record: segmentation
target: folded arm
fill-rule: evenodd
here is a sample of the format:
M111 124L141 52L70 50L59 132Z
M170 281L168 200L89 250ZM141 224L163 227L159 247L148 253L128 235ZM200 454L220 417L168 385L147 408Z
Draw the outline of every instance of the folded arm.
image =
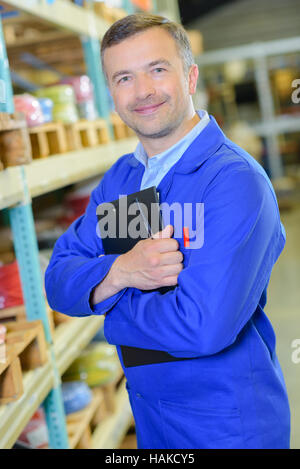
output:
M101 183L92 193L88 207L85 214L74 222L69 228L58 240L55 245L52 256L45 275L45 286L49 305L55 310L71 316L86 316L94 314L105 314L123 294L125 290L106 289L106 295L100 303L93 304L92 294L95 287L106 278L118 255L104 255L101 239L96 233L97 223L96 209L98 204L103 202Z

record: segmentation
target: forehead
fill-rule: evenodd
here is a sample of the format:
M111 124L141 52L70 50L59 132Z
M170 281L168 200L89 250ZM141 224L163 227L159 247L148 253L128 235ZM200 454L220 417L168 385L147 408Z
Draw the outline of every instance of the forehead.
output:
M123 40L121 43L107 48L104 52L104 62L105 70L109 78L119 69L123 69L134 70L148 65L146 64L153 62L159 58L163 58L172 64L172 63L176 64L180 59L175 40L168 32L158 27L153 27L128 38Z

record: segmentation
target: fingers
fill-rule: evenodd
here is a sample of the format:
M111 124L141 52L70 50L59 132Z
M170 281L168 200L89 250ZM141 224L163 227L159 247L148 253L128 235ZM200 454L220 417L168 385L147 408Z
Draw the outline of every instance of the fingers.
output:
M167 265L160 267L160 270L161 278L159 283L164 286L171 285L176 285L178 281L178 277L180 273L183 269L183 264L176 264L172 265Z
M152 239L157 240L157 244L154 244L154 249L155 249L159 250L157 251L162 253L164 252L175 251L179 249L179 243L175 239L171 237L173 234L174 229L172 225L167 225L164 229L152 236Z
M181 251L178 250L174 252L166 252L161 254L161 265L166 265L179 264L183 262L183 255Z
M172 225L167 225L163 230L156 233L153 236L154 239L168 238L172 238L171 237L173 234L174 229Z

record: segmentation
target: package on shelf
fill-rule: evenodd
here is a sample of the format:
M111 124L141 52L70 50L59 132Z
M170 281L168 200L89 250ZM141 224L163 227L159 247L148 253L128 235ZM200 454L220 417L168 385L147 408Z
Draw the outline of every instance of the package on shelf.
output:
M153 0L132 0L132 3L137 7L141 9L141 10L150 11L152 10L154 6L153 4Z
M40 105L42 111L44 123L48 123L53 121L53 101L49 98L38 98L38 101Z
M44 87L37 90L32 94L38 98L48 98L52 100L53 104L52 114L53 116L53 121L59 121L67 124L76 122L78 119L78 114L76 104L76 100L74 90L72 86L65 84L59 84L57 85Z
M81 119L94 120L99 116L95 107L94 100L88 100L86 101L78 102L77 104L77 108L79 116Z
M80 118L84 119L93 120L98 117L94 102L94 92L92 83L90 79L87 75L82 75L78 76L73 76L65 78L60 81L61 84L67 84L73 87L75 95L78 113Z
M7 329L6 328L3 324L0 324L0 363L4 363L6 360L6 348L5 344L6 334Z
M6 335L6 327L4 325L0 324L0 345L3 344L4 344Z
M28 127L33 127L44 123L44 116L42 110L41 104L37 98L28 93L17 95L14 96L14 106L16 111L24 114L26 121Z
M72 381L68 382L62 382L62 389L63 399L65 414L68 415L72 413L80 411L84 408L91 402L92 398L92 394L91 390L88 385L84 382L80 381Z
M68 381L81 380L85 382L91 387L104 385L113 382L119 376L120 368L119 361L114 347L104 342L97 343L95 342L89 344L83 352L74 361L65 373L63 377L63 381Z
M64 79L60 80L60 84L63 84L72 86L74 91L75 97L77 102L89 101L89 100L93 99L93 87L92 83L90 79L87 75L81 75L79 76L75 76L63 78Z
M16 260L9 264L5 264L0 266L0 310L11 307L21 305L24 303L18 265Z
M97 425L105 419L107 415L104 400L104 395L100 388L91 390L91 401L82 409L72 413L68 413L66 417L68 435L70 448L73 449L91 449L93 446L92 435Z
M31 448L36 449L45 449L48 447L49 441L47 426L44 412L42 408L39 408L33 415L29 422L23 430L19 436L17 442L24 443Z

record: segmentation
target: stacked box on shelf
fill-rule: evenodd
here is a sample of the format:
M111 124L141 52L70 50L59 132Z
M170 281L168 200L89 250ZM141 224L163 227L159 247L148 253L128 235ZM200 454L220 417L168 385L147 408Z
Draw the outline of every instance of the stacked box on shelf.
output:
M12 307L8 308L0 309L0 324L3 324L7 322L22 322L26 321L26 312L24 304ZM46 302L46 307L49 324L52 337L54 335L55 327L54 317L54 313Z
M36 368L46 363L47 359L47 348L42 323L41 321L29 321L7 322L3 324L6 328L5 349L5 359L0 362L0 405L15 401L20 398L23 392L23 378L22 371Z
M61 154L67 152L67 143L65 129L62 123L58 122L54 122L50 123L47 123L37 126L28 129L32 147L32 154L33 158L43 158L51 155L52 154Z
M0 159L2 168L30 163L32 159L31 145L27 129L26 121L22 115L17 113L13 114L0 113Z
M72 124L65 124L68 151L80 150L85 147L94 147L101 144L105 144L109 142L109 134L108 130L107 125L104 119L98 119L93 120L81 119L77 122Z

